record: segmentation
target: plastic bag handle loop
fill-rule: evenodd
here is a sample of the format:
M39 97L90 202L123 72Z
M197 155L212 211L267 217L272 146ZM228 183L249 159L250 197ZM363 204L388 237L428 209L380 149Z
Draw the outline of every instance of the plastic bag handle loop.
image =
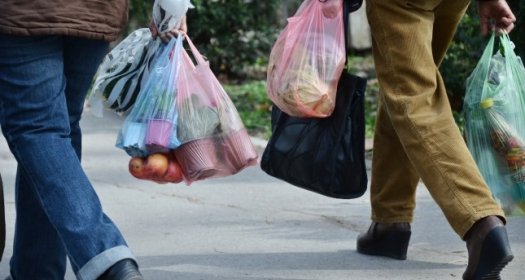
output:
M203 56L201 54L195 46L189 37L185 34L186 33L180 32L184 34L192 53L197 63L197 65L206 65L207 63Z

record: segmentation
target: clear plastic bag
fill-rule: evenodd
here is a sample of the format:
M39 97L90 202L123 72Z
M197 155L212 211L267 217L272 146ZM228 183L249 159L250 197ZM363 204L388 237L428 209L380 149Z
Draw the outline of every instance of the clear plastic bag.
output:
M140 28L131 33L107 54L98 69L88 98L93 112L96 116L102 116L104 109L109 109L119 113L125 113L133 106L138 94L148 78L157 51L160 45L160 40L154 40L148 28Z
M290 116L299 117L328 117L334 109L338 80L345 66L346 54L343 13L343 0L329 0L325 1L311 0L305 0L299 8L294 17L288 19L288 24L280 34L271 51L267 73L268 95L275 105Z
M514 52L512 43L506 33L497 37L500 47L498 52L494 54L495 35L492 36L478 64L467 81L467 89L464 106L465 124L465 133L468 146L482 174L493 194L504 210L507 215L525 215L525 89L525 70L521 61Z
M130 156L137 157L143 157L149 154L159 152L167 152L178 147L180 144L176 131L178 115L177 109L175 105L177 90L177 86L176 82L178 78L182 51L182 34L176 39L172 39L167 45L162 45L159 50L157 58L145 86L141 90L135 104L126 118L119 133L116 146L125 150Z
M248 166L256 165L258 156L249 136L235 107L228 95L224 90L204 59L193 44L190 38L186 37L196 64L194 64L188 52L182 52L181 69L178 81L177 102L178 120L177 133L182 145L173 151L176 159L181 165L185 181L188 185L195 181L215 177L221 177L234 174Z

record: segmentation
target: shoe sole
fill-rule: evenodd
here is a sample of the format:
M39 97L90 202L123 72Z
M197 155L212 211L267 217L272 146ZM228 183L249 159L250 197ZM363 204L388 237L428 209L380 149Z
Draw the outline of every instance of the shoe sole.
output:
M362 254L375 256L379 256L386 257L398 260L406 260L409 241L410 240L411 232L392 232L387 235L382 239L373 245L375 246L364 247L357 244L357 251Z
M504 227L496 227L488 233L483 243L483 246L480 255L480 259L473 280L500 280L500 273L507 264L512 261L514 257L510 249L507 235Z

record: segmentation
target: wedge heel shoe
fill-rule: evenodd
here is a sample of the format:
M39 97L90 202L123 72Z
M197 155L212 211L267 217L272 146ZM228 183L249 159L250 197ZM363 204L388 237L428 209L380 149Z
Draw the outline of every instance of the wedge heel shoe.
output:
M372 223L367 233L360 235L357 241L357 251L361 254L386 257L399 260L406 260L408 247L411 234L410 225L406 223L386 224Z

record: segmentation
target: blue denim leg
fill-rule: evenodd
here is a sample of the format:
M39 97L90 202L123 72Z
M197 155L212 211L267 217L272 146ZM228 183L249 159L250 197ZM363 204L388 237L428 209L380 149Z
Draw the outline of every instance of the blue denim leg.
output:
M24 37L0 35L0 121L5 138L19 165L16 195L17 215L14 250L11 267L14 279L62 279L64 271L64 252L68 256L73 269L79 279L92 280L117 261L126 258L134 258L120 232L111 220L103 213L98 197L80 165L81 132L78 125L86 91L96 68L107 49L107 43L79 38L65 38L60 36Z
M66 269L66 251L63 244L42 208L32 206L39 204L33 191L26 180L28 177L22 169L18 168L17 172L15 193L16 209L15 239L13 246L13 255L11 259L11 275L17 279L29 279L36 275L42 280L63 279ZM41 222L19 222L22 221L33 221L43 221ZM38 265L26 265L30 263Z

